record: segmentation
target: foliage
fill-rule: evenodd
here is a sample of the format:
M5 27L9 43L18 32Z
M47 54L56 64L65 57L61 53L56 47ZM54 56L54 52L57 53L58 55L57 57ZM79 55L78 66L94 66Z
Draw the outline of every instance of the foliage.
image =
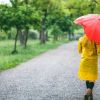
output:
M52 27L51 34L53 35L54 39L54 40L58 40L58 38L61 34L62 35L63 32L60 30L59 26L55 25L53 26Z
M25 34L26 39L27 41L29 29L32 28L39 31L40 33L40 41L45 43L48 37L46 36L48 35L47 32L50 28L50 31L52 27L56 25L58 26L60 31L61 30L63 35L66 31L70 36L73 32L74 34L74 29L78 29L81 27L78 27L73 24L73 20L78 17L85 14L94 13L99 13L100 5L100 4L99 0L63 0L10 0L11 4L12 5L8 5L2 4L0 6L0 19L1 19L0 24L0 28L1 32L2 30L6 32L9 38L11 32L10 32L12 28L15 28L17 30L15 31L17 35L14 34L16 37L15 41L17 42L17 37L21 32L21 31L25 30L27 34Z

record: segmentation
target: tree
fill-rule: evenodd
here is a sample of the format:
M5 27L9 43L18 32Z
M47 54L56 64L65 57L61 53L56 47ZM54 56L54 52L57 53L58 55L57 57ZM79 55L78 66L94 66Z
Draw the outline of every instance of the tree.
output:
M53 40L56 41L57 41L59 36L63 33L60 29L60 27L56 25L53 25L52 28L51 33L53 36Z
M42 0L44 1L39 0L35 0L35 2L34 0L35 6L40 13L41 18L40 25L40 39L41 43L45 43L47 41L45 40L49 40L45 37L47 36L47 30L46 32L47 28L47 22L48 24L47 20L48 16L53 14L55 10L62 8L61 7L61 3L62 5L61 0Z
M99 13L100 5L100 4L99 0L76 0L78 1L74 0L67 0L65 1L66 5L66 10L68 10L69 11L71 20L73 21L80 16L93 13ZM77 26L73 25L73 29L71 26L71 29L72 31L76 28L80 28ZM74 32L70 32L72 33Z
M60 30L63 32L62 36L66 33L64 32L68 32L69 38L70 40L71 31L70 33L71 29L70 31L71 28L69 27L72 27L72 21L70 17L69 12L66 11L64 7L64 3L63 6L62 6L58 9L53 10L52 14L48 16L47 21L47 26L50 27L53 25L55 25L59 26Z
M0 5L0 21L1 19L0 23L0 27L2 31L3 29L6 33L9 29L10 30L11 27L9 22L7 21L10 20L10 14L8 10L9 10L9 7L6 5Z
M99 0L76 0L78 1L74 0L67 0L66 3L66 9L68 9L69 10L71 15L75 18L83 15L92 13L99 12L100 6L99 7L100 3Z

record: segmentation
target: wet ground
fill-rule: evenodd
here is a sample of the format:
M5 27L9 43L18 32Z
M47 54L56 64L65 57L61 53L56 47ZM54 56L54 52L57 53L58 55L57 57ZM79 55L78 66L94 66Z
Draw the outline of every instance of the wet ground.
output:
M77 51L77 42L70 42L72 43L65 44L53 50L49 50L49 51L33 59L19 65L15 68L0 73L0 100L83 100L83 98L85 87L85 82L83 81L78 80L77 75L78 68L79 66L79 62L80 56ZM94 89L94 100L100 100L100 78L96 83Z

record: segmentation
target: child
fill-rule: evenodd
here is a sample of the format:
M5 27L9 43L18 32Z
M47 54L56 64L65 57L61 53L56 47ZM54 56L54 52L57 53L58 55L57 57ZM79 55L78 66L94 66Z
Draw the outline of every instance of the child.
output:
M78 75L79 79L87 81L86 82L86 88L87 86L85 97L84 95L84 100L93 100L92 89L93 91L94 84L95 82L98 78L98 55L100 52L100 44L96 44L96 43L88 39L86 35L85 35L79 39L78 44L78 50L81 55L80 67L78 73Z

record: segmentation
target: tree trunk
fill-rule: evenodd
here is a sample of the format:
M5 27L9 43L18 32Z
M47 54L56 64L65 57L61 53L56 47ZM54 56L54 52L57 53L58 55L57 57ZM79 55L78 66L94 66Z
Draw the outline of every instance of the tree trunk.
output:
M42 28L40 34L40 38L41 44L45 44L46 40L46 34L45 36L46 26L46 20L47 14L47 10L44 10L44 16L42 20Z
M46 31L46 41L49 41L48 36L48 31Z
M25 49L27 45L28 37L29 29L28 28L24 31L26 32L25 39Z
M39 33L39 39L41 42L41 30Z
M25 43L25 36L24 32L20 31L19 36L20 44L23 46Z
M12 52L12 54L18 53L17 52L16 48L17 42L19 31L18 27L17 29L16 27L17 31L15 38L14 50Z
M41 42L41 44L45 44L46 41L45 36L45 31L43 29L40 34L41 34L40 40Z
M73 31L72 34L72 39L75 39L75 36Z
M68 35L68 40L71 40L71 34L69 30Z

